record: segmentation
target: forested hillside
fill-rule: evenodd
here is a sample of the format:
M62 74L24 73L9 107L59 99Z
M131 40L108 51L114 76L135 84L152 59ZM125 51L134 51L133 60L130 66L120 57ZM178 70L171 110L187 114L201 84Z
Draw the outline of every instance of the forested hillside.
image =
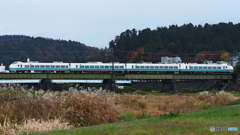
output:
M192 24L186 24L181 26L173 25L166 27L159 27L154 30L148 28L141 30L137 31L136 29L128 30L122 33L110 42L109 46L114 49L117 61L128 62L134 62L149 61L156 62L160 61L160 56L166 56L177 55L182 57L186 61L195 61L195 57L199 52L204 51L207 55L206 51L211 51L209 55L214 55L219 52L227 52L231 53L236 50L236 51L240 51L240 24L235 24L231 23L221 23L212 25L208 24L196 26Z
M141 30L134 29L123 32L113 40L110 41L109 47L114 49L116 61L123 62L159 62L162 56L170 56L177 55L181 57L184 62L200 62L204 60L214 60L212 61L220 60L220 55L226 52L230 54L234 51L240 51L240 24L226 23L213 24L213 25L208 24L196 26L190 23L181 26L173 25L166 27L159 27L156 29L152 30L148 28ZM90 47L78 42L73 41L55 40L47 38L37 37L36 38L27 36L15 35L11 36L0 36L0 62L7 66L14 61L26 61L27 57L34 61L50 62L54 61L73 62L101 61L105 62L112 61L111 55L108 48L101 49Z
M27 36L19 36L13 35L15 36L0 36L0 62L7 66L11 63L15 61L26 61L27 58L30 58L30 60L35 61L50 62L54 61L75 62L80 62L89 60L93 57L95 57L99 54L100 50L96 48L90 47L87 46L78 42L71 41L57 40L43 38L39 37L35 38Z

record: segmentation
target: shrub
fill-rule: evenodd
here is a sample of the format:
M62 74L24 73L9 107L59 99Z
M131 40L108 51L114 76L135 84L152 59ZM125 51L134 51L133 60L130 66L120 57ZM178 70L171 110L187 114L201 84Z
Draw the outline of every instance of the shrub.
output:
M151 92L152 90L153 89L149 86L146 86L141 89L142 91Z
M146 111L147 110L143 109L141 114L126 113L122 114L122 117L121 117L124 121L128 121L132 120L141 119L149 118L152 116L147 115Z
M172 112L172 111L168 114L164 114L160 115L161 120L162 119L167 118L177 117L181 115L177 112Z
M198 89L190 87L191 88L186 88L179 91L182 93L196 93L204 91L206 91L210 90L211 87L201 88Z
M127 86L122 89L117 88L116 91L116 93L132 93L136 92L136 89L132 87L128 86Z
M137 89L136 94L145 95L149 94L148 93L148 92L140 90L138 90Z

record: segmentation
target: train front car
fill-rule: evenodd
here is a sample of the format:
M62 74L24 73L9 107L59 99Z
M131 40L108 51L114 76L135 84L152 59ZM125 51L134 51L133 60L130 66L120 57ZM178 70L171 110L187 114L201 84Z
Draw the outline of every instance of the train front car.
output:
M22 62L18 61L11 64L10 64L9 68L10 72L25 73L39 73L43 72L54 73L65 73L69 72L69 63L58 62L48 63L41 63L37 61L30 61L28 58L27 62Z
M18 61L14 62L13 63L9 65L9 71L12 72L22 71L22 67L19 65L22 65L22 62Z
M229 65L226 65L225 68L225 72L232 73L233 73L234 69L233 66Z
M233 72L233 68L232 66L227 64L228 63L204 63L200 64L196 63L182 63L181 65L180 63L181 70L179 70L183 73L206 73L204 74L209 73L231 73Z

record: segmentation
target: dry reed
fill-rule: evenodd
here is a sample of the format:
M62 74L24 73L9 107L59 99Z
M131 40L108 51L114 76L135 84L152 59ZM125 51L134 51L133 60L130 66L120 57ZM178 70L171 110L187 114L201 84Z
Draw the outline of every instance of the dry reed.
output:
M94 92L90 91L80 91L72 90L74 91L62 92L47 92L39 94L38 92L27 92L24 94L16 91L9 95L7 91L0 95L0 123L1 125L0 132L8 133L9 129L13 128L12 125L23 125L29 120L33 120L40 122L45 121L49 122L50 120L62 118L61 119L68 122L76 127L83 126L94 125L102 123L119 121L121 120L120 115L116 108L114 99L117 99L118 96L114 96L114 94L103 92L105 91L98 91ZM113 102L108 102L111 100ZM12 93L10 90L9 93ZM5 119L8 118L8 121Z
M24 121L20 124L13 123L11 122L7 119L6 118L3 125L0 125L0 134L7 135L12 135L22 133L29 133L44 132L53 130L68 129L72 128L72 126L67 122L63 122L59 119L52 119L44 121L45 120L29 119Z
M85 90L79 91L73 88L69 91L58 92L30 91L0 91L0 134L11 134L24 132L29 133L60 129L83 126L94 125L102 123L121 121L121 114L126 113L133 113L140 116L143 112L147 115L157 115L171 112L186 112L210 108L214 106L219 106L226 105L231 101L239 99L232 94L221 91L215 94L212 94L208 92L203 92L198 95L185 96L183 95L146 95L124 94L117 94L104 91L93 91ZM57 127L54 127L54 122ZM50 126L47 126L49 122Z
M80 94L72 93L70 93L65 96L64 103L62 104L63 116L70 121L70 123L76 126L85 126L94 125L102 123L119 121L120 119L120 115L113 106L113 104L109 104L107 101L106 96L103 95L99 92L84 92L86 93L81 92Z

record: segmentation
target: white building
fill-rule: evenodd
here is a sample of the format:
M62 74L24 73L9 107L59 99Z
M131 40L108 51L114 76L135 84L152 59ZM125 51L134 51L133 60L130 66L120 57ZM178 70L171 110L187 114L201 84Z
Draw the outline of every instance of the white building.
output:
M2 73L7 72L5 69L5 65L4 67L2 63L0 66L0 72Z
M233 56L232 58L231 56L230 63L233 67L235 67L238 62L239 57L237 56Z
M180 57L176 57L178 56L174 57L161 57L161 63L181 63L182 62Z

